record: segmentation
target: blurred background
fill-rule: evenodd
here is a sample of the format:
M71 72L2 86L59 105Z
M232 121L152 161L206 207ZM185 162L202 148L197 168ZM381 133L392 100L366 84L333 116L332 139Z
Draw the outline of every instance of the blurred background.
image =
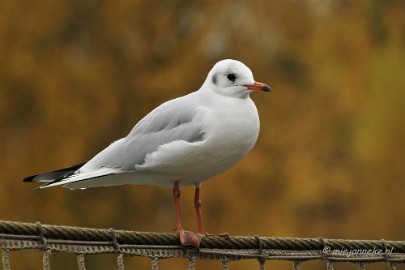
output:
M203 213L207 232L227 232L233 235L256 235L282 237L309 237L405 240L404 186L405 176L405 75L405 1L348 1L329 0L247 1L154 1L134 0L128 1L74 0L48 1L0 1L0 219L16 221L67 225L144 231L171 232L174 227L174 210L170 189L146 186L128 186L72 191L60 187L44 190L33 190L35 185L21 183L24 177L86 161L113 141L125 136L137 121L161 103L198 89L214 63L225 58L239 59L251 68L256 80L270 84L273 93L252 93L261 118L261 129L257 145L244 160L232 169L204 183L202 187ZM40 251L12 253L11 262L17 269L39 269L42 261ZM194 188L183 188L181 201L184 227L196 231L193 201ZM85 261L90 269L115 269L115 256L96 256ZM73 255L58 254L50 257L54 269L75 269L76 261ZM127 268L148 269L151 261L138 258L126 258ZM186 260L168 260L161 263L161 269L187 269ZM230 263L232 269L256 268L256 261ZM220 269L220 262L197 262L198 269ZM270 262L280 269L292 269L291 264Z

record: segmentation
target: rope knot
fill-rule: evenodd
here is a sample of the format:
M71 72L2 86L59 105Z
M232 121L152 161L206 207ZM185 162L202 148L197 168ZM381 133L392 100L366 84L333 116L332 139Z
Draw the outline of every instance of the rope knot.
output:
M258 248L259 253L260 257L262 255L263 247L263 243L260 237L256 235L254 237L256 241Z
M261 238L259 236L255 235L254 237L256 241L258 248L258 257L257 257L259 264L259 266L261 270L264 269L264 265L266 260L265 259L263 255L263 242Z
M117 238L117 234L115 230L113 228L109 228L110 234L111 232L113 246L116 254L120 254L121 252L121 248Z
M48 250L47 239L45 237L45 231L41 223L42 222L37 221L35 224L37 227L38 232L42 250Z
M319 236L320 243L321 241L322 249L321 251L322 259L326 259L327 258L329 253L330 253L330 247L326 245L326 242L324 238L320 237Z

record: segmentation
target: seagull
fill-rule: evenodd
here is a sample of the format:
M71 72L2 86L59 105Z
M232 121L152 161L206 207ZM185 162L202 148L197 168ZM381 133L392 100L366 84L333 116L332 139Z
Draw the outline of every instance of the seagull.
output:
M126 137L115 141L87 162L69 167L31 176L22 180L26 182L44 182L40 189L62 185L70 189L83 189L95 187L122 185L126 184L153 185L172 188L176 215L176 230L179 234L181 245L198 247L204 233L201 211L200 188L202 182L229 169L240 161L254 146L258 137L260 124L257 108L250 98L251 92L262 91L268 92L272 89L266 84L255 81L251 70L241 61L226 59L218 62L214 65L200 89L184 96L166 102L154 109L135 125ZM180 186L195 186L194 204L197 218L198 234L183 229L180 216Z

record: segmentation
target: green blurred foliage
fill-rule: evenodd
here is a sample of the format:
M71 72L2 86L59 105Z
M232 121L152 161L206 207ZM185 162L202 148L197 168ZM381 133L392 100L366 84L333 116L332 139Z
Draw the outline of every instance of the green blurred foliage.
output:
M125 136L132 126L151 110L165 101L198 89L212 65L220 59L231 58L243 61L253 70L256 80L268 83L274 90L271 94L257 93L253 95L261 117L261 130L258 142L250 154L233 169L203 184L202 195L206 229L210 232L228 232L233 235L250 235L345 238L405 239L405 217L403 206L405 171L404 126L405 106L405 5L403 1L339 1L335 0L287 1L140 1L102 1L90 0L50 1L0 1L0 219L31 222L38 220L44 223L149 231L171 231L174 226L174 212L170 190L156 187L128 186L74 191L58 188L38 191L20 181L23 177L36 173L67 166L87 160L114 140ZM17 253L12 256L12 263L21 269L38 269L41 260L39 251ZM184 187L182 201L185 228L196 230L192 201L193 189ZM73 268L76 262L72 256L52 256L52 264L57 268ZM88 265L98 269L112 269L116 259L108 257L89 260ZM131 258L126 261L128 267L149 268L150 260ZM185 261L162 262L162 269L186 268ZM232 270L256 266L257 262L231 263ZM283 269L291 269L291 264L271 262ZM212 262L199 262L199 268L214 267Z

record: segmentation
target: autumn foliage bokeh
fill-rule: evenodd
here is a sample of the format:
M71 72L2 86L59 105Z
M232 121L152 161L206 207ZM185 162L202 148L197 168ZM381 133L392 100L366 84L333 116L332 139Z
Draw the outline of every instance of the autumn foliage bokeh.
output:
M244 160L231 170L204 183L202 187L203 213L207 232L227 232L233 235L386 239L405 239L404 183L405 179L405 15L404 1L324 1L320 0L304 1L103 1L89 0L33 1L0 1L0 219L7 220L92 227L171 232L174 227L174 213L170 189L144 186L129 186L73 191L61 188L33 191L34 185L21 183L21 179L32 174L69 166L87 160L113 141L126 135L135 123L155 107L168 100L198 89L215 61L227 58L239 59L251 68L257 81L268 83L273 89L273 93L255 93L251 96L258 108L261 120L261 129L257 145ZM185 228L196 230L192 200L193 188L183 188L182 211ZM38 269L41 261L40 255L33 253L22 260L12 257L12 262L24 269ZM56 255L54 264L75 267L74 257L60 258ZM114 258L107 262L89 261L97 269L113 269ZM129 259L127 265L148 267L149 261ZM245 264L233 264L231 269L245 269ZM172 269L168 262L165 269Z

